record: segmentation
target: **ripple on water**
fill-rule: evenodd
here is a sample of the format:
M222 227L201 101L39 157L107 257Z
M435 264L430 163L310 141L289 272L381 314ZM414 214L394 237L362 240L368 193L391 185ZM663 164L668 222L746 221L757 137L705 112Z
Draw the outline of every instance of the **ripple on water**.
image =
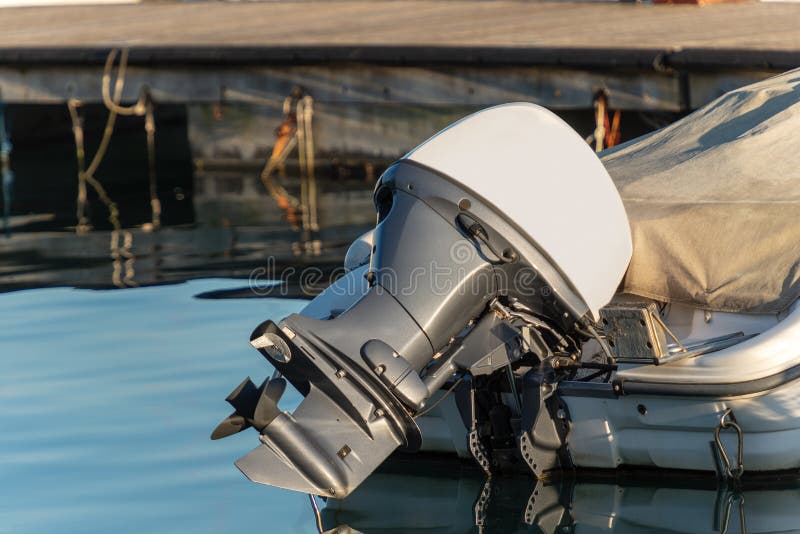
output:
M241 286L243 281L212 279L173 285L113 291L95 291L58 288L20 291L0 295L0 442L1 532L139 532L157 530L167 532L228 532L255 528L266 532L316 532L306 496L249 483L231 463L258 444L252 432L212 443L208 434L230 411L223 399L245 375L260 380L272 370L247 343L251 329L267 318L280 318L301 308L303 302L277 299L201 300L192 296L205 291ZM291 410L301 398L290 389L281 403Z

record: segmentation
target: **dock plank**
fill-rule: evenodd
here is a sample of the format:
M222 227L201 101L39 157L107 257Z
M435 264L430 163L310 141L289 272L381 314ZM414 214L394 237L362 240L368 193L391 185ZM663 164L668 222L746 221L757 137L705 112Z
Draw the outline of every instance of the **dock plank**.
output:
M147 85L160 102L278 102L295 86L307 87L320 102L335 105L469 105L478 107L515 99L533 101L555 109L588 109L598 88L603 88L619 109L677 111L692 109L727 90L800 65L800 4L758 2L700 6L623 3L568 3L560 2L399 0L388 2L332 1L237 3L148 3L120 5L0 8L0 97L7 102L61 102L72 97L95 103L100 97L100 70L110 48L128 46L131 58L124 100L136 99L140 87Z
M646 5L642 4L428 1L364 2L167 3L91 6L55 6L0 9L0 48L110 47L124 44L133 47L179 47L206 46L226 47L369 46L395 47L412 46L611 49L637 50L642 48L668 50L700 49L797 52L800 48L800 3L745 3L699 6L691 5Z

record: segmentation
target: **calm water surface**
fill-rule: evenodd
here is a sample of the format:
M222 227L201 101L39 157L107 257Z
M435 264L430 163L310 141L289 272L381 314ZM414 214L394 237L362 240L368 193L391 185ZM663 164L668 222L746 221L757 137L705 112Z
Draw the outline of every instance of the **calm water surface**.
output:
M240 532L317 533L307 496L248 482L231 463L258 444L252 430L215 443L209 440L210 431L230 411L223 399L245 375L260 381L272 368L246 343L252 328L266 318L278 319L301 308L305 301L281 299L204 299L195 297L206 292L242 287L242 280L206 279L179 284L117 290L47 288L0 293L0 533L184 532L195 533ZM585 479L546 484L525 477L495 480L489 487L476 471L453 460L434 462L418 458L394 458L346 500L323 505L322 520L327 532L345 534L356 531L369 533L564 532L741 532L744 519L747 532L787 532L800 530L800 490L796 480L780 480L752 485L739 493L716 487L714 481L664 477L646 479ZM292 410L301 397L290 388L282 400L282 408Z
M349 242L375 223L370 187L333 191L320 199L322 229L311 240L289 226L257 184L258 176L244 176L240 193L205 194L196 186L191 221L150 232L140 226L126 228L118 237L102 227L78 236L53 214L19 214L11 217L11 236L0 239L0 534L126 532L211 533L248 532L301 534L318 532L308 496L248 482L232 463L259 444L252 430L212 443L209 432L231 411L223 399L248 374L257 382L273 371L248 342L252 329L267 318L278 320L303 308L305 301L280 298L249 298L248 277L268 266L260 280L286 277L288 293L273 291L272 297L315 294L324 284L303 285L303 267L319 268L324 282L339 269ZM477 468L451 459L417 457L392 457L345 501L320 502L323 530L328 534L428 534L542 532L546 533L599 532L800 532L800 485L796 478L750 483L740 492L717 486L714 479L661 474L645 476L581 474L577 479L540 484L528 477L497 478L488 485ZM293 410L302 399L290 388L281 400L282 409ZM135 213L130 205L123 206L124 213Z
M231 532L255 529L261 532L317 532L307 496L249 483L231 463L258 444L254 433L245 433L217 442L208 439L212 428L231 411L223 399L245 375L260 379L272 370L247 343L251 329L267 317L279 318L300 308L303 301L275 300L201 300L192 296L203 291L242 286L242 281L211 279L174 285L122 290L98 291L57 288L20 291L0 294L0 532ZM281 404L291 410L299 401L298 393L288 390Z
M209 432L231 411L223 398L248 374L257 382L273 370L247 343L252 329L266 318L279 319L303 307L303 300L230 298L247 295L247 277L268 264L280 275L288 268L315 266L328 273L340 267L349 242L375 224L372 185L388 161L332 153L325 164L318 158L320 230L312 235L294 229L260 182L263 155L250 155L227 170L227 153L216 154L216 127L205 136L210 152L190 153L185 109L158 107L157 170L163 229L150 233L149 188L141 121L122 118L99 175L119 209L124 232L111 233L105 206L90 194L91 233L74 235L77 189L74 142L66 108L18 107L12 161L15 176L6 237L0 239L0 292L0 307L0 533L315 533L318 528L307 496L247 482L232 462L259 444L253 430L213 443ZM717 486L716 481L661 473L647 477L580 475L578 479L540 483L526 477L494 479L488 486L476 468L451 460L416 458L394 457L344 501L321 502L323 530L339 534L571 532L800 532L800 485L795 478L755 482L736 492ZM89 152L98 145L107 113L97 106L84 109ZM289 388L280 403L285 410L294 410L301 398ZM296 176L283 184L296 196L300 186ZM203 165L191 160L201 154Z

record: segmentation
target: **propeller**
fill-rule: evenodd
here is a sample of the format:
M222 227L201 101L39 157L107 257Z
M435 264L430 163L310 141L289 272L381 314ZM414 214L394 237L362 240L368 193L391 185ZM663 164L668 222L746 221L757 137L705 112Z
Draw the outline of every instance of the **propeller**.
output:
M278 403L286 387L286 381L282 378L267 379L257 388L248 376L226 397L226 401L236 410L219 424L210 435L212 440L220 439L235 434L252 426L261 431L281 413Z

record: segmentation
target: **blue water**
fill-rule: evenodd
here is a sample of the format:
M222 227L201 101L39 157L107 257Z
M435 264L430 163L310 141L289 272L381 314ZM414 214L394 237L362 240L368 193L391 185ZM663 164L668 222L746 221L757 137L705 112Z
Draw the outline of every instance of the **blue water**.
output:
M223 399L247 374L260 381L272 368L247 344L251 330L266 318L280 318L301 308L304 302L272 299L204 300L192 298L198 292L242 286L242 281L212 279L174 285L111 291L40 289L0 294L0 533L132 532L215 533L243 531L302 533L317 532L307 496L248 482L232 463L258 444L255 432L246 432L214 443L208 438L213 427L232 410ZM291 410L299 401L299 394L288 389L280 405Z
M252 328L267 318L278 319L303 307L304 301L275 299L198 300L199 293L243 286L241 280L207 279L174 285L118 290L37 289L0 294L0 533L125 533L129 532L208 533L317 533L308 496L248 482L232 462L259 444L252 430L213 443L208 437L213 427L231 411L223 399L247 374L257 381L273 370L247 342ZM446 463L406 457L391 460L343 502L329 501L322 511L323 528L346 534L354 531L337 528L345 524L367 534L437 533L584 532L721 532L727 523L730 531L767 532L797 531L800 524L800 478L789 477L752 484L741 493L718 485L712 480L660 476L650 479L591 478L550 484L527 478L493 479L488 499L476 508L485 486L480 472L451 460ZM288 389L280 404L290 411L301 401L296 391Z

